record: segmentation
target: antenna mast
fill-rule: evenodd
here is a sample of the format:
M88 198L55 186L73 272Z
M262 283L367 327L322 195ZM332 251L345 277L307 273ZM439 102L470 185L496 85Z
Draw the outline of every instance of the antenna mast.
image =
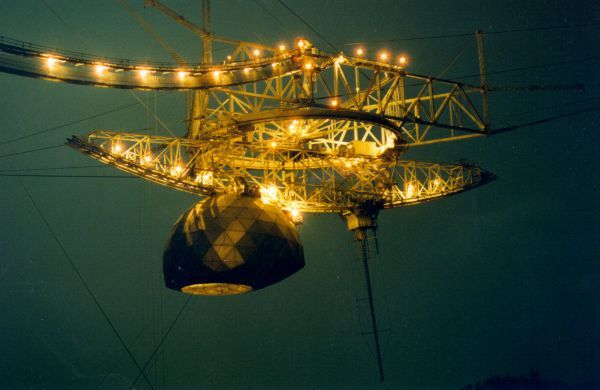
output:
M190 119L187 134L187 138L196 139L199 137L203 123L207 113L209 92L204 90L198 90L194 92L192 106L189 119ZM204 65L208 65L212 64L212 36L210 14L210 0L202 0L202 29L205 35L201 37L203 44L202 43L201 62Z
M382 205L377 202L371 201L364 201L361 205L354 210L342 214L346 221L348 230L354 231L354 241L358 244L360 261L363 265L368 300L369 304L372 332L380 379L383 383L384 379L384 373L383 364L376 313L373 294L369 264L373 248L369 241L373 242L377 252L377 240L375 232L377 226L376 219Z

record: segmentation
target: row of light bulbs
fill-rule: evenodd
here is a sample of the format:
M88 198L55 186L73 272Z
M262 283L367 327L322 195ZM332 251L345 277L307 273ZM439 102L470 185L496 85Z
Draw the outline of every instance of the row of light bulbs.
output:
M273 185L260 187L261 200L267 204L275 202L279 196L279 189ZM212 185L213 177L213 173L209 171L204 171L196 175L195 182L205 185ZM177 163L168 171L173 176L180 177L186 169L181 163ZM302 220L302 216L299 210L295 207L291 207L288 211L293 222L299 222ZM123 147L120 143L116 143L111 147L111 152L120 156L124 151ZM151 154L145 154L142 159L142 165L147 166L152 163L153 158Z
M102 64L94 64L93 69L94 73L100 77L104 76L112 67ZM53 69L56 65L67 61L51 56L44 56L48 68ZM378 53L377 58L379 61L389 63L393 56L387 51L382 51ZM141 78L145 78L152 73L156 72L153 70L141 68L135 70ZM183 81L192 73L183 69L176 72L178 78ZM366 49L362 47L357 47L353 53L360 59L366 55ZM404 54L397 57L397 63L401 66L406 66L408 63L408 58ZM310 45L305 39L299 39L295 45L300 49L308 48ZM306 61L303 66L305 70L310 70L314 67L311 61ZM223 71L215 70L211 72L214 78L218 78ZM256 58L260 57L262 53L259 49L254 49L253 54ZM279 51L285 52L287 48L283 43L278 46ZM243 72L247 74L253 69L244 67ZM345 59L341 54L336 61L342 61ZM115 69L114 72L120 72L125 69ZM279 63L273 63L272 66L276 67ZM231 56L227 56L228 60L231 60Z

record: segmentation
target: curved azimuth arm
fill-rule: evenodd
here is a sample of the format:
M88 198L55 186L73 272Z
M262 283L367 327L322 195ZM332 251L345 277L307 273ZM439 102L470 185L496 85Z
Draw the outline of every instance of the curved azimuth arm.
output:
M35 77L81 84L120 88L131 88L147 90L172 90L203 89L207 91L206 108L203 112L202 131L195 132L193 139L242 121L246 115L287 107L300 109L308 107L328 107L332 114L337 110L379 116L392 123L398 137L411 146L471 138L490 134L480 113L482 88L452 81L409 73L399 66L363 59L328 54L310 46L307 41L292 50L282 51L271 57L259 57L247 60L227 62L221 65L200 64L186 68L169 66L164 64L135 64L125 60L107 59L96 59L77 53L51 51L41 47L4 38L0 40L0 71ZM261 126L267 130L277 125L267 123ZM358 131L373 131L372 126L367 129L358 125ZM343 138L347 129L337 135ZM192 116L189 121L199 119Z
M208 195L216 193L241 193L245 191L259 191L263 201L275 204L285 210L295 210L307 212L343 212L367 201L375 201L385 209L420 203L458 193L486 183L494 179L493 175L475 166L468 164L445 165L433 163L400 160L396 154L368 155L350 151L334 153L320 150L267 147L245 141L243 137L201 142L182 138L174 138L100 131L89 134L87 141L74 137L68 141L71 146L104 163L153 182L179 190L199 195Z

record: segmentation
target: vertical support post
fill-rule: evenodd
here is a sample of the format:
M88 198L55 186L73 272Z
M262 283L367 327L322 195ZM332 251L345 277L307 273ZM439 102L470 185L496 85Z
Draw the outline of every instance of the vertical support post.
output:
M369 240L374 240L377 248L375 230L377 226L376 219L381 205L375 202L365 202L361 207L356 210L345 213L343 216L346 220L348 229L354 232L354 240L359 244L360 256L365 276L366 286L370 312L370 317L380 379L383 383L384 375L383 364L377 322L369 265L370 253Z
M484 57L483 34L482 30L477 30L476 33L478 56L479 67L480 75L480 83L482 90L483 109L484 123L487 131L491 126L489 116L489 106L487 92L488 87L486 78L487 80L485 61Z
M369 265L370 254L371 250L369 246L369 232L365 230L359 236L363 236L363 239L354 238L359 242L361 253L361 259L365 276L366 285L370 311L370 316L375 347L380 379L383 383L384 379L384 375L382 358L376 314L372 289ZM377 239L373 235L373 239Z
M210 0L203 0L202 8L203 22L203 29L206 35L203 39L202 62L204 64L212 64L212 34L210 12Z
M198 90L193 93L192 105L189 118L189 122L186 137L190 139L196 139L199 137L208 106L209 92L204 90ZM202 5L202 17L203 23L202 27L206 35L202 39L201 64L206 65L212 64L212 37L210 13L210 0L203 0Z

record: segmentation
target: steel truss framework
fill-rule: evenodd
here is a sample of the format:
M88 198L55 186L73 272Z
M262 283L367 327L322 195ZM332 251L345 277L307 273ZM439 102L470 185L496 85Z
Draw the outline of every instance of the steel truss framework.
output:
M276 203L284 209L311 212L344 212L367 200L377 202L388 208L417 203L457 193L486 182L494 176L472 165L446 165L402 160L402 155L410 147L477 137L487 134L486 120L478 111L485 90L481 87L410 73L398 65L324 52L313 47L305 40L297 40L294 49L277 51L263 46L240 43L222 65L200 64L186 67L161 64L147 65L112 59L98 59L75 53L58 52L12 40L3 39L0 43L0 70L7 72L80 84L149 90L199 90L203 100L202 110L193 110L189 121L198 124L190 127L187 138L166 137L96 131L83 138L71 138L70 144L102 162L157 183L200 195L216 193L240 193L257 187L265 201ZM253 50L261 50L261 56L252 56Z

